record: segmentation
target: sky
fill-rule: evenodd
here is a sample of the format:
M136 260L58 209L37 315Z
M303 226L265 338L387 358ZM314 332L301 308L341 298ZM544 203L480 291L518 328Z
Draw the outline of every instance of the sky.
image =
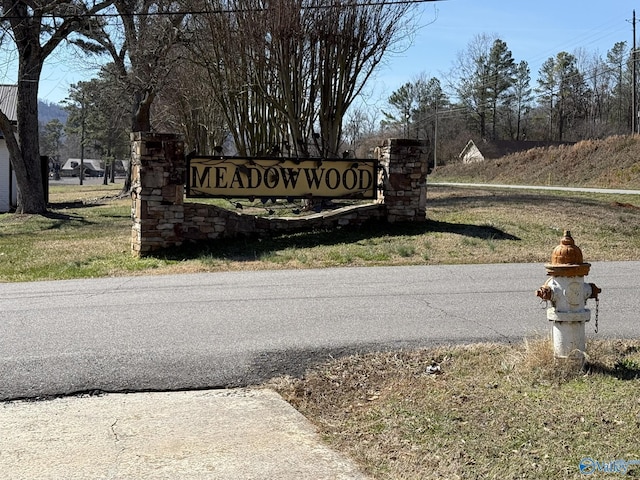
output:
M638 7L637 14L640 18L640 4L625 0L576 1L572 0L445 0L420 5L419 28L411 46L404 51L389 57L370 84L370 99L375 103L382 101L403 84L416 79L420 75L442 78L451 68L458 53L463 52L477 34L494 34L506 43L516 63L525 60L529 65L534 86L541 65L544 61L562 51L573 53L580 47L591 53L597 53L604 57L617 41L627 41L629 48L633 43L632 17L634 8ZM39 93L41 99L56 104L68 96L70 85L92 77L97 71L86 67L78 56L61 49L47 61L42 75ZM0 83L16 83L17 67L6 59L0 65ZM636 24L640 32L640 19Z

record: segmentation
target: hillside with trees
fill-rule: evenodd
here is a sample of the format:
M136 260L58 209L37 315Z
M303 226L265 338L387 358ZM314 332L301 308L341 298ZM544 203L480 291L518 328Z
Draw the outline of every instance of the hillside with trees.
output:
M542 148L537 148L505 156L499 159L467 164L452 162L435 170L428 180L432 182L447 181L474 183L484 183L551 186L575 186L640 190L640 135L627 135L625 136L612 136L605 139L584 140L571 145Z
M58 104L39 100L38 105L38 117L39 123L41 127L46 124L53 120L57 120L64 124L65 124L68 116L68 112L64 110L64 108Z

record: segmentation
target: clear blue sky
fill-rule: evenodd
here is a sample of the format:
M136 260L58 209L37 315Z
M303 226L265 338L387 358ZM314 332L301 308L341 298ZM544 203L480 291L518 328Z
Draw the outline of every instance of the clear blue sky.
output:
M626 41L630 49L633 42L632 18L634 7L637 11L636 15L640 17L640 4L624 0L579 1L567 0L447 0L425 4L422 8L421 29L412 47L404 53L395 57L378 75L376 91L386 99L392 91L423 73L430 77L442 78L444 73L450 70L458 53L465 50L470 41L478 34L495 34L506 43L517 63L524 60L529 64L532 80L532 86L536 85L539 70L544 61L562 51L573 53L580 47L591 53L599 53L603 58L617 41ZM637 18L637 29L640 36L640 25Z
M422 14L419 31L412 46L405 52L390 59L376 76L373 102L379 102L404 83L422 74L439 77L450 69L458 52L463 51L476 34L495 34L506 42L516 62L526 60L530 66L533 85L537 77L539 68L545 60L561 51L572 53L579 47L603 56L618 41L627 41L630 47L632 43L632 11L636 6L640 17L640 5L626 0L577 1L569 0L447 0L420 5ZM85 68L81 59L61 51L53 56L46 64L40 87L40 98L57 103L67 97L69 85L92 76L96 72ZM15 83L15 68L0 69L0 83Z

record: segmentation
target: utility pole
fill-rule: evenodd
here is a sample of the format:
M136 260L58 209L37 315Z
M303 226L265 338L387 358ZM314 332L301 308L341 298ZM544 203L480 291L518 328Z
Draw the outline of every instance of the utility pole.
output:
M434 135L433 158L434 160L433 169L435 172L437 165L437 155L438 133L438 102L436 99L435 108L435 118Z
M637 86L637 79L636 56L636 14L634 8L632 21L633 29L633 43L631 59L632 61L632 133L634 134L638 132L638 115L637 94L636 90Z
M79 183L82 186L84 182L84 166L85 144L86 118L85 99L84 88L81 93L81 130L80 153L80 160Z

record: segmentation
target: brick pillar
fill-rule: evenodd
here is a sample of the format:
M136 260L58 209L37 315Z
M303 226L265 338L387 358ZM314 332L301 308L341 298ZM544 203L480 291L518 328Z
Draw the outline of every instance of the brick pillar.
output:
M378 151L380 166L384 169L385 175L383 182L382 200L386 208L387 219L390 223L401 222L417 222L426 221L426 180L428 169L428 145L426 141L403 139L387 139Z
M182 225L184 218L183 200L184 196L184 178L185 172L184 143L178 135L137 132L131 134L132 214L132 253L137 256L143 256L155 250L180 245L182 241Z

